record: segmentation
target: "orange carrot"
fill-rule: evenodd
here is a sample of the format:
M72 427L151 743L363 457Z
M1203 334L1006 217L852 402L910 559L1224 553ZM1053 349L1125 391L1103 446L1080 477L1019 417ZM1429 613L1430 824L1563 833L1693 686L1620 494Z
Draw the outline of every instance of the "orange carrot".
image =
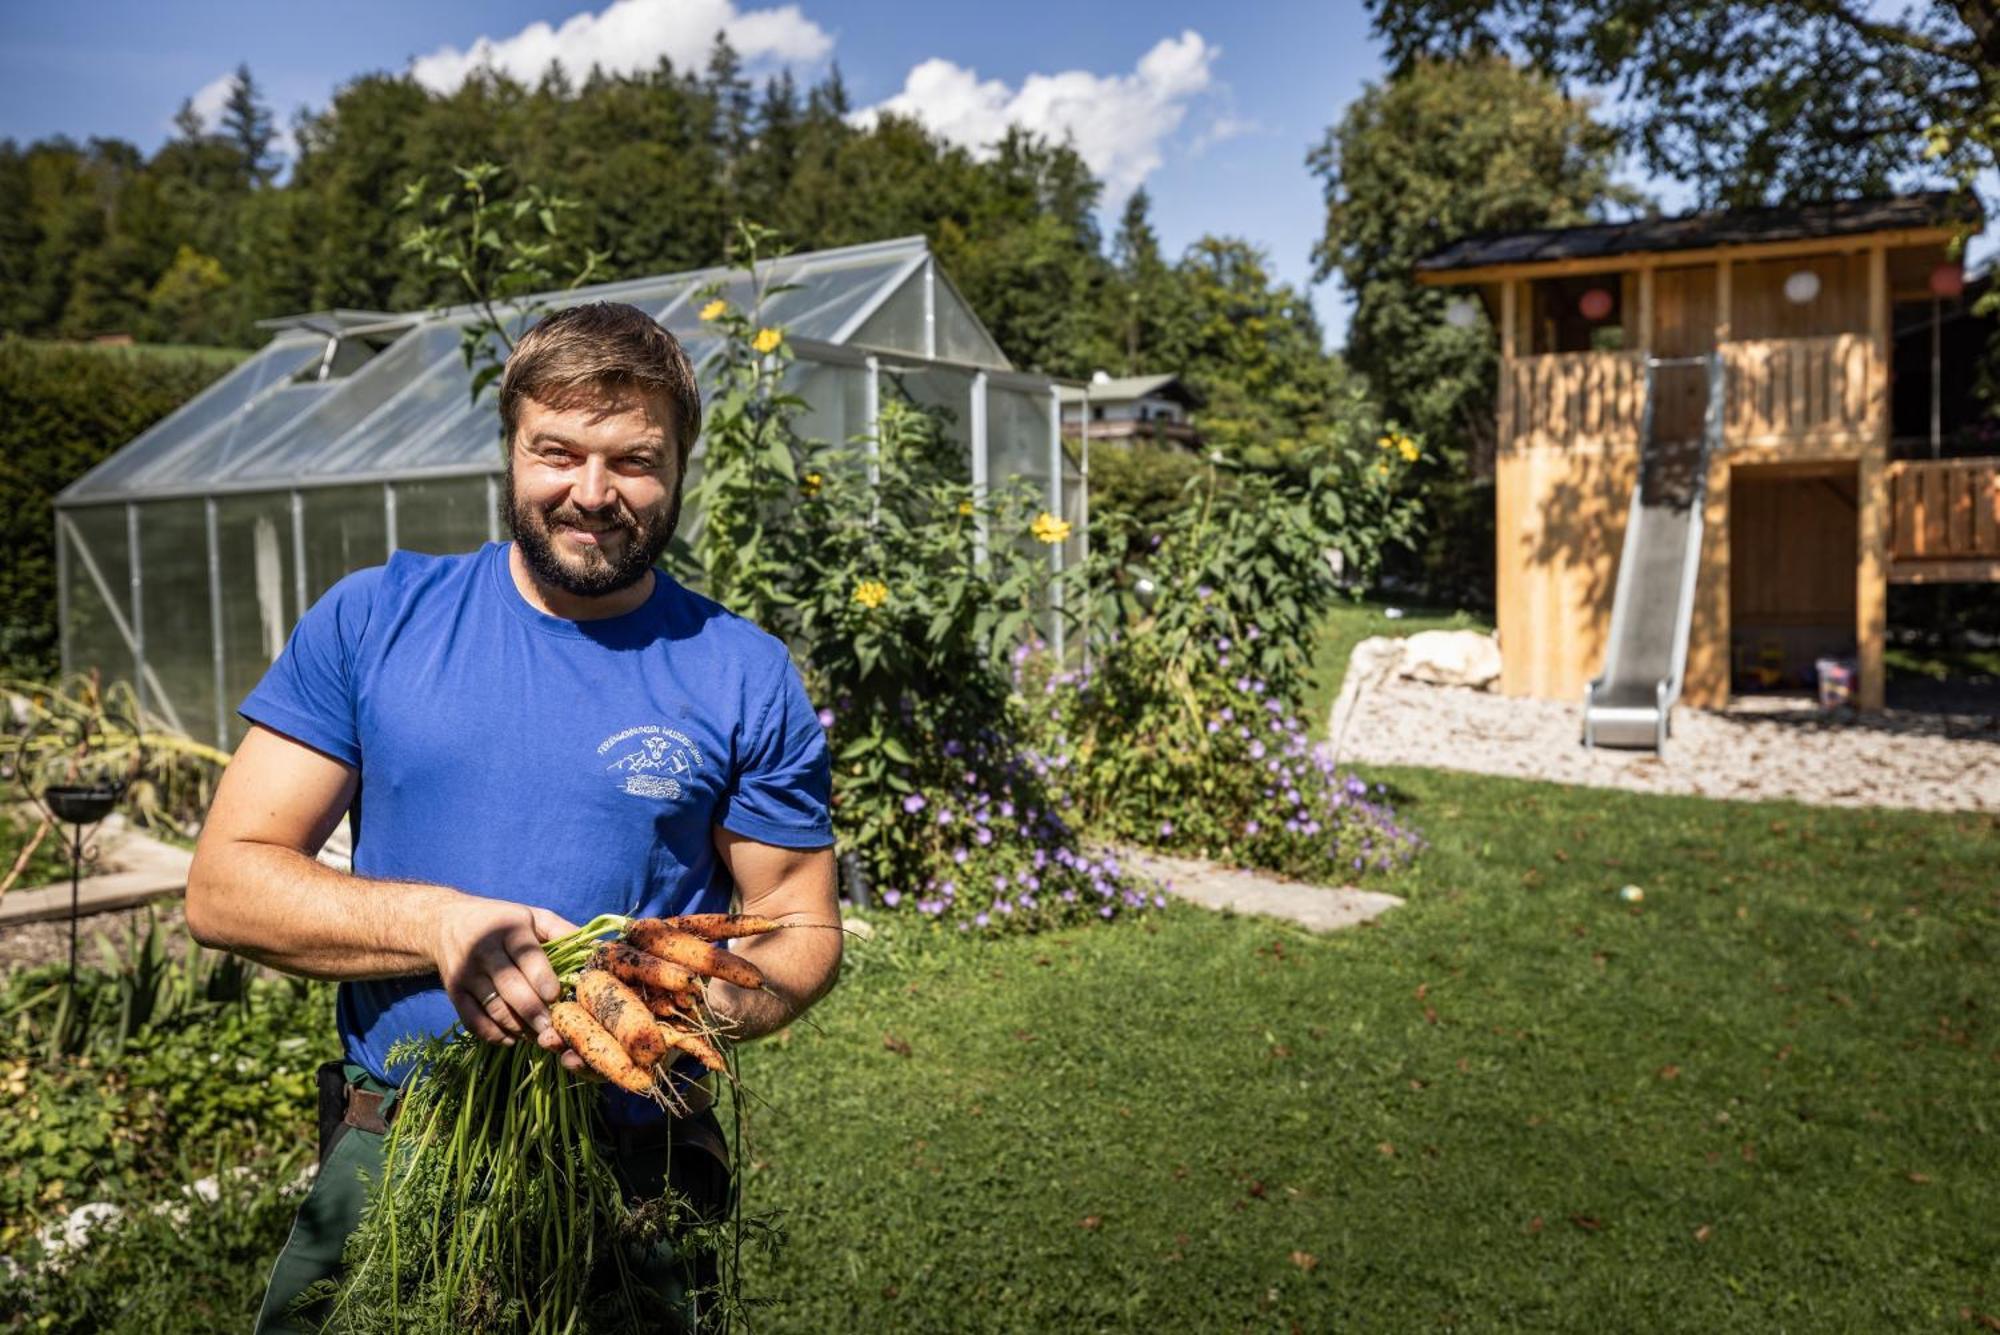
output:
M560 1001L550 1008L551 1018L559 1034L590 1068L629 1092L642 1095L653 1094L655 1087L651 1074L635 1065L615 1038L601 1026L583 1006L573 1001Z
M771 918L752 915L720 913L682 915L659 920L666 926L710 942L757 936L798 924L788 924Z
M708 1070L722 1072L727 1070L726 1062L714 1046L702 1035L661 1023L657 1027L663 1042L696 1057Z
M586 969L579 975L576 986L576 1000L587 1008L595 1019L624 1047L632 1062L640 1068L649 1070L665 1055L666 1047L660 1038L648 1008L632 988L612 974L602 969Z
M677 991L665 991L649 987L642 987L641 994L647 1009L656 1017L664 1019L686 1016L690 1017L699 1013L701 998L699 990Z
M739 955L690 934L676 930L660 919L641 919L633 922L626 932L626 940L641 951L676 964L696 974L720 978L737 986L753 990L762 988L765 980L756 966Z
M597 949L592 960L593 965L605 969L629 984L646 986L669 992L684 992L697 989L699 984L695 976L682 966L626 944L608 943Z

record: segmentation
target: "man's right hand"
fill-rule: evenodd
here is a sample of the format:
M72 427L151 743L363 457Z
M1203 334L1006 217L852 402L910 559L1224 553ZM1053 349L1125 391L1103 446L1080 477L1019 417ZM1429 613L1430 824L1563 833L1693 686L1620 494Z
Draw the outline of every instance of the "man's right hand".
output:
M509 1044L532 1033L545 1048L561 1048L547 1009L560 995L560 985L541 944L574 929L574 924L545 909L461 893L440 896L431 949L439 976L467 1031L481 1039Z

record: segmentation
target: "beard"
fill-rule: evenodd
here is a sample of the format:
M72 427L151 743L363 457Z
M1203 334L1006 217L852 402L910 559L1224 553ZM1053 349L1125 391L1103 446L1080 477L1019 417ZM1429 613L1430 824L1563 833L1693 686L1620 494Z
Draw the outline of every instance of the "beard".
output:
M505 510L516 545L536 581L579 597L597 597L627 589L645 577L673 538L681 511L682 489L677 476L669 501L657 510L637 515L620 500L608 509L587 514L566 502L547 513L517 497L511 466L505 473ZM609 557L601 546L566 552L557 550L556 530L568 526L587 527L604 534L615 531L623 536L618 557Z

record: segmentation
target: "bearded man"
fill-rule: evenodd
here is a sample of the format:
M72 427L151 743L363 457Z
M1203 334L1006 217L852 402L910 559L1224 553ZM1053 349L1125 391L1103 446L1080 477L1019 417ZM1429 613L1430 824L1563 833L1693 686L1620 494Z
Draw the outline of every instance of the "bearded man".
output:
M344 1058L321 1069L321 1167L272 1274L257 1329L287 1330L315 1314L291 1309L305 1288L333 1275L380 1161L397 1078L387 1055L398 1039L464 1029L480 1040L564 1049L547 1013L559 987L539 944L602 912L655 916L727 910L734 892L745 912L837 926L826 740L783 644L654 568L676 528L687 461L702 415L692 369L676 339L636 307L601 302L558 312L521 337L499 385L511 541L452 558L396 553L386 565L349 574L310 609L240 712L252 726L222 778L191 868L185 916L197 940L297 975L340 980L337 1020ZM647 1199L672 1186L712 1218L726 1210L731 1186L710 1089L676 1069L692 1113L676 1117L607 1086L600 1129L628 1192ZM839 931L778 932L738 946L769 980L762 994L711 979L706 1001L739 1039L785 1026L831 987L841 958ZM678 1270L663 1246L637 1261L643 1281L697 1325L714 1260ZM323 867L316 852L344 816L353 820L353 873Z

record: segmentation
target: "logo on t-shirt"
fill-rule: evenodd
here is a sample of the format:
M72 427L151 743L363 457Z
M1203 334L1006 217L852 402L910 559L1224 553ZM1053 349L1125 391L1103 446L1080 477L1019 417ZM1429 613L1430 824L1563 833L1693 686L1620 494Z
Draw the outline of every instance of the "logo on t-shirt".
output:
M642 725L624 730L603 741L596 750L600 756L615 755L605 768L625 793L644 798L677 799L683 791L693 770L705 763L699 745L684 733L659 725Z

